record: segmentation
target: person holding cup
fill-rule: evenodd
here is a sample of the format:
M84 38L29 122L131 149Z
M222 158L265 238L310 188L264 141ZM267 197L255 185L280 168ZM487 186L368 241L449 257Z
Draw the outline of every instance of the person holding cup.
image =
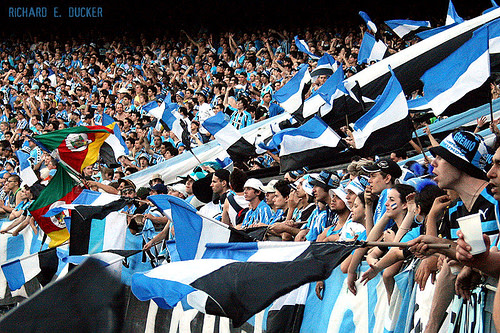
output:
M429 150L435 158L431 163L437 184L442 189L455 191L458 196L458 201L453 205L451 199L444 196L439 198L443 209L448 207L448 214L443 218L448 230L441 239L435 234L427 233L409 242L410 250L420 257L426 257L438 252L456 261L456 245L455 241L458 237L458 232L460 228L458 221L461 217L479 213L482 230L494 243L498 235L498 229L495 212L498 203L493 197L492 186L488 185L485 167L491 160L491 153L481 137L470 132L464 131L458 131L449 135L437 147L433 147ZM450 261L446 261L438 276L429 321L425 332L437 332L446 309L454 296L455 280L462 281L467 276L471 276L469 268L457 269L458 277L450 272ZM427 244L440 243L450 244L452 248L436 250L429 249Z

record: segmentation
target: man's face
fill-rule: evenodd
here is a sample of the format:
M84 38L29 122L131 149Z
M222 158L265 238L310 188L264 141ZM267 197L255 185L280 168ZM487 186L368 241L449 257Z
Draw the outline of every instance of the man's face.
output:
M492 166L490 170L488 171L487 175L489 179L489 182L492 186L492 191L494 198L498 201L500 201L500 148L498 149L497 149L493 157L492 162Z
M192 186L194 182L194 180L192 178L188 178L186 181L185 187L186 185L186 191L188 195L194 194L193 193Z
M265 194L266 202L266 203L272 207L273 205L274 207L274 204L275 192L269 192Z
M345 210L346 208L346 206L343 200L338 197L337 195L335 195L331 196L330 208L334 211L337 212L341 212Z
M251 201L258 197L257 190L254 189L249 187L245 187L244 190L244 199L247 201Z
M439 155L432 161L431 165L434 167L433 172L435 175L434 180L438 185L442 189L453 189L455 184L458 182L461 174L461 172L455 167L440 156Z
M218 176L213 175L211 183L211 185L210 185L214 193L219 194L219 195L223 193L224 189L224 185L222 180L217 177Z
M372 188L372 193L377 194L381 193L383 190L387 188L390 181L390 177L389 176L383 177L381 173L382 172L371 172L370 175L369 181L368 181Z
M325 191L325 189L323 187L315 185L313 188L313 194L316 200L319 201L328 201L326 200L328 197L328 191Z

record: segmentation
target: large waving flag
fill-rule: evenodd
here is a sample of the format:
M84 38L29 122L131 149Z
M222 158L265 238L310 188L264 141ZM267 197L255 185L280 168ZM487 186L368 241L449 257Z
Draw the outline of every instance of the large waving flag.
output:
M174 132L178 139L181 140L183 131L186 130L187 123L181 119L179 115L175 112L179 107L177 103L172 103L170 93L168 93L164 100L158 107L149 109L148 114L154 117L159 120L162 124L170 130Z
M256 148L245 139L242 135L233 125L226 121L223 112L218 112L217 114L205 120L202 125L208 132L214 136L217 141L228 153L233 161L246 161L251 157L256 156Z
M307 65L301 68L290 80L273 95L274 99L288 112L292 114L298 110L302 105L304 96L308 89L311 81L311 77Z
M107 127L113 130L113 134L106 139L101 147L100 152L100 156L104 163L110 168L115 168L121 165L117 160L122 156L130 154L128 148L125 143L118 125L109 115L103 113L103 119L102 124Z
M407 101L409 113L427 112L431 112L433 110L432 109L429 105L428 101L423 97L417 97L419 98L412 99Z
M113 131L107 127L101 126L78 126L76 127L68 128L44 134L34 136L34 140L46 150L51 151L54 157L61 160L71 168L79 173L87 166L96 162L99 156L99 152L102 145Z
M410 33L419 29L423 29L432 27L429 21L425 21L403 20L389 20L384 22L391 28L393 32L401 38L403 38Z
M375 103L369 111L355 122L353 134L356 149L362 149L368 155L372 155L393 150L408 142L411 138L412 125L408 110L406 98L401 86L391 69L391 76L382 94L377 98Z
M436 115L439 115L445 111L447 107L456 102L469 92L482 86L490 76L490 60L488 50L488 29L486 25L475 31L471 39L466 42L453 53L438 64L425 72L421 79L424 84L423 90L425 98Z
M69 220L69 213L63 212L57 215L50 217L44 217L45 213L50 209L63 204L70 203L81 193L82 189L68 172L60 165L58 165L56 173L45 189L43 189L39 196L31 205L28 209L40 227L51 239L48 247L54 247L63 243L69 239L69 233L66 227L66 220Z
M463 18L460 17L457 13L453 4L452 0L449 0L449 5L445 23L445 25L449 25L453 24L458 23L458 24L464 22Z
M69 255L81 255L98 253L107 250L120 250L124 249L127 230L127 215L118 211L129 202L124 198L118 198L110 202L110 196L105 194L101 194L97 198L95 193L88 193L92 191L87 191L74 201L77 201L71 216ZM103 199L99 197L103 195Z
M500 64L500 19L497 19L487 25L488 29L489 47L490 61L491 71L498 71L498 67Z
M343 86L344 74L342 66L339 66L335 73L329 77L321 87L317 90L304 102L303 113L303 117L306 118L320 111L320 116L326 115L332 108L334 100L340 96L348 94Z
M17 150L16 155L19 161L20 176L22 180L23 184L30 186L31 186L38 181L38 178L32 168L28 160L29 156L29 154L21 150Z
M280 131L274 135L268 147L270 149L280 146L280 168L281 172L300 169L305 166L313 165L323 160L325 156L330 156L345 147L340 140L340 136L317 116L314 117L298 128L291 128Z
M46 275L52 275L52 277L56 274L59 262L57 252L58 248L52 248L20 258L14 259L2 264L1 268L11 291L19 289L27 282L37 276L43 270Z
M214 244L206 249L205 259L176 262L160 266L148 272L134 274L132 278L132 290L137 299L144 300L153 299L161 308L172 308L180 301L202 312L232 318L234 327L239 327L253 315L269 306L274 300L307 283L326 279L335 267L341 263L358 245L354 243L318 243L300 242L293 244L289 242L259 242L255 243L225 244Z
M299 51L300 51L307 54L310 58L316 60L320 58L320 57L316 55L311 52L310 51L308 44L304 40L300 40L297 35L296 37L295 35L294 40L296 45Z
M331 75L336 71L339 66L337 62L330 54L326 53L318 60L317 66L312 70L310 74L313 78L320 75L326 75L330 76Z
M205 251L205 245L208 243L217 243L238 242L251 241L248 237L241 232L231 227L229 227L217 221L209 220L197 214L197 210L191 205L185 201L176 197L165 195L154 195L147 198L155 205L166 215L171 214L171 218L174 225L176 244L177 251L181 260L185 260L198 259L202 257Z
M387 46L385 44L382 40L376 40L374 36L367 32L365 32L360 48L358 56L358 64L369 63L372 61L377 61L382 60L387 50Z
M122 331L125 308L123 300L123 285L99 264L93 260L89 260L69 273L64 278L49 285L28 300L24 302L0 319L0 332L19 332L27 329L34 332L95 332L104 330L118 332ZM76 310L79 315L74 315Z
M359 11L359 14L364 21L366 22L367 26L373 33L377 33L377 28L375 24L371 19L366 12L362 11Z

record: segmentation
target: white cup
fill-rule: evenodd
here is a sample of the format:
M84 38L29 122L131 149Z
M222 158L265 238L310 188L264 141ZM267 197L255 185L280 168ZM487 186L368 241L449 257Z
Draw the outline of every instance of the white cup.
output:
M464 236L464 240L471 246L470 254L475 255L486 251L486 247L483 239L481 222L480 213L476 213L456 219Z

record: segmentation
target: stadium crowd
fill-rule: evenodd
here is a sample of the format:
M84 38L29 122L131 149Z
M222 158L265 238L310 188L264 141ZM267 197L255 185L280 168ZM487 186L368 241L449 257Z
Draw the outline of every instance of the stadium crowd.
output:
M83 175L89 188L139 199L122 209L129 217L132 232L147 234L146 251L160 240L176 238L173 225L157 208L144 202L150 194L170 194L184 199L197 208L202 215L247 232L261 240L304 241L331 241L376 240L410 242L412 251L385 247L357 250L340 266L348 276L349 291L356 293L356 284L370 280L381 270L388 295L392 293L395 276L414 255L423 257L416 273L416 282L423 288L429 278L439 272L434 300L427 331L436 333L454 293L468 298L474 282L480 274L497 279L500 271L497 256L493 249L472 257L456 222L460 217L481 211L486 244L496 245L498 238L497 218L500 150L495 151L492 165L488 163L495 147L487 148L482 138L475 133L459 131L449 135L439 144L428 131L434 157L421 164L413 161L399 166L406 156L400 152L393 152L390 158L353 159L346 169L310 172L306 169L291 171L265 185L258 179L248 177L245 172L252 168L264 168L279 164L279 158L267 153L230 171L216 162L205 162L174 184L165 184L161 174L152 175L149 187L136 188L135 184L124 177L186 152L184 142L167 129L155 126L155 121L143 107L152 101L162 102L167 95L177 104L179 115L189 123L191 147L201 145L214 138L202 125L205 120L219 112L224 112L229 122L238 129L285 112L273 99L273 94L291 78L302 63L316 67L316 62L297 50L291 31L270 30L257 32L190 35L183 30L178 38L83 41L75 39L64 42L29 40L6 40L0 44L0 185L0 212L15 223L0 231L16 234L31 223L27 209L41 191L41 186L24 187L19 176L19 164L15 152L22 149L30 154L30 162L44 186L54 175L58 163L29 140L31 136L69 127L102 124L104 113L117 121L130 154L120 158L121 167L111 169L99 163L84 168ZM341 31L307 30L302 32L311 52L320 55L327 52L343 66L347 77L361 71L366 65L357 65L357 56L365 26ZM390 52L396 52L415 42L383 35ZM451 243L452 247L439 253L426 245L435 242ZM358 266L363 259L370 263L370 270L358 277ZM320 75L310 90L315 91L327 78ZM493 292L489 292L487 310L492 317ZM320 299L325 285L320 281L315 288ZM478 127L485 125L485 119L479 119ZM493 321L484 323L494 330Z

